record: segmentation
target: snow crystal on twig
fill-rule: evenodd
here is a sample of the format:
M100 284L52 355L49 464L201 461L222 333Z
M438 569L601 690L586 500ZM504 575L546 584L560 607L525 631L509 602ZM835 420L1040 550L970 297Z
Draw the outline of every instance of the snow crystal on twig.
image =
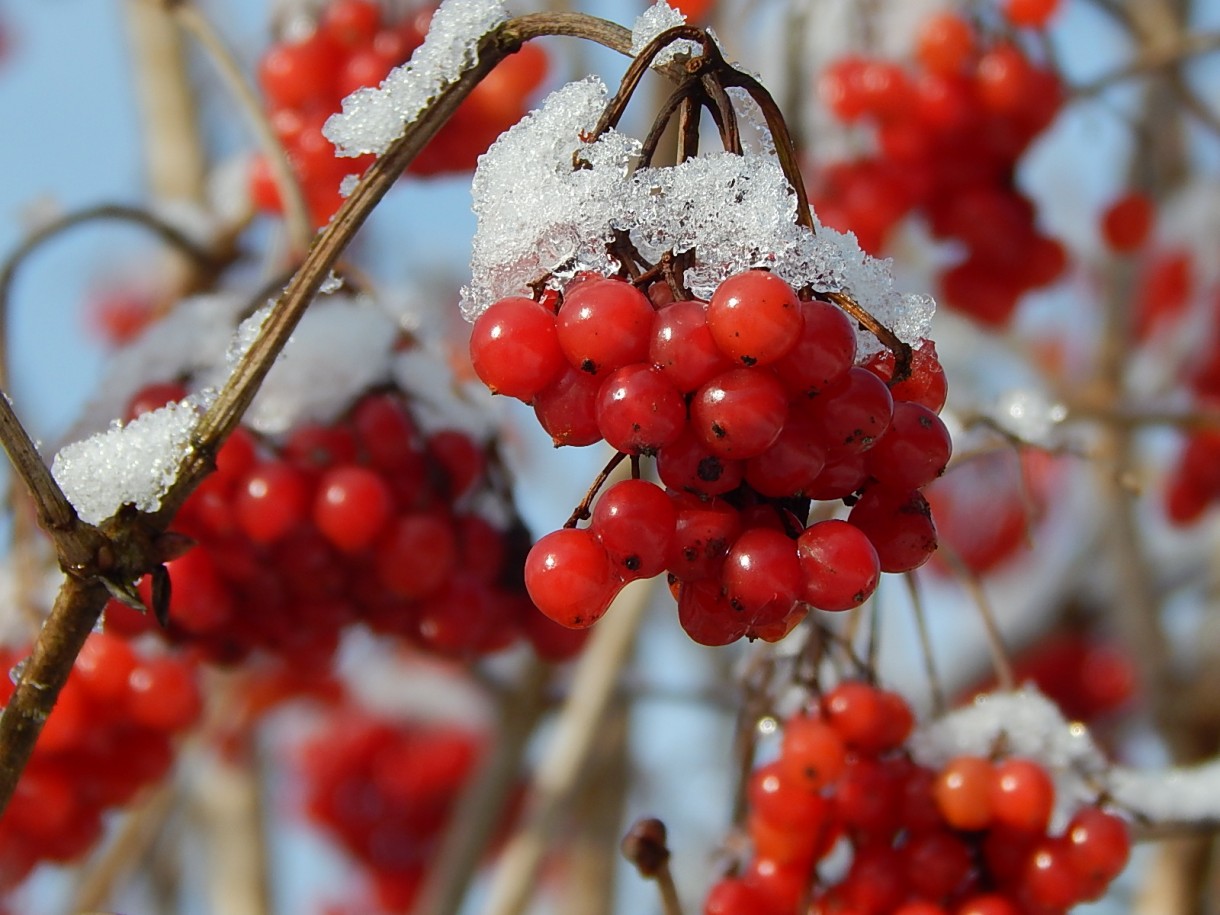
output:
M426 38L406 64L391 71L378 88L367 87L357 90L343 100L341 113L331 116L323 128L324 135L334 144L339 155L352 157L371 153L382 154L444 87L458 79L463 71L474 63L480 40L510 17L502 0L444 0L433 15Z
M632 32L631 56L637 57L650 42L663 32L686 23L686 16L663 0L659 0L636 19ZM678 56L694 57L700 52L700 45L697 41L683 39L671 43L654 57L651 67L662 67L671 62Z
M613 130L591 143L585 141L606 105L606 86L591 77L557 90L536 110L500 137L480 162L471 188L478 223L473 246L471 284L463 290L462 311L471 321L500 296L529 293L529 286L551 272L560 283L581 271L612 274L619 266L605 251L616 232L626 232L642 256L654 264L666 252L696 251L696 265L686 273L686 283L696 295L706 299L727 276L751 267L768 267L794 286L847 293L909 343L928 336L934 304L928 296L903 296L894 289L889 263L864 254L854 236L819 226L816 234L796 224L796 195L770 150L747 150L743 157L724 152L701 155L673 167L635 169L641 141ZM871 338L861 341L868 351L878 348Z
M82 519L95 525L112 516L126 503L145 511L157 510L162 498L176 477L182 461L189 451L191 435L206 404L198 394L143 415L124 425L117 421L106 431L63 447L53 461L52 474Z
M1156 823L1220 821L1220 761L1214 760L1194 767L1172 768L1160 771L1148 771L1117 767L1110 773L1106 786L1109 797L1123 809Z

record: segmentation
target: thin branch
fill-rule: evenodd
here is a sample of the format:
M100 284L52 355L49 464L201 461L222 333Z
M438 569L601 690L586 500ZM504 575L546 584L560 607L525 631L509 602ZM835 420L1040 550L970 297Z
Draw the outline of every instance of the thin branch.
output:
M979 577L952 548L943 542L938 546L938 551L944 560L961 580L971 595L983 623L999 690L1007 692L1015 689L1015 675L990 601Z
M171 5L174 17L182 29L192 35L205 51L234 98L254 136L261 152L271 170L284 210L285 222L292 247L298 253L308 247L313 234L312 223L302 190L284 148L266 115L253 88L245 77L244 71L209 20L192 2L178 2Z
M536 877L554 829L567 806L601 727L601 720L614 695L618 679L635 642L636 633L655 589L642 582L629 585L604 619L598 623L576 669L568 698L559 714L554 736L537 768L523 824L504 849L490 887L485 912L489 915L517 915L524 911L536 886Z
M497 719L498 727L489 754L463 792L449 819L449 824L413 910L420 915L451 915L459 911L474 872L501 822L506 803L520 775L525 748L545 707L552 673L551 666L535 660L530 662L516 688L503 698Z
M180 230L145 209L121 204L104 204L83 209L60 217L36 229L9 256L0 270L0 387L8 388L9 325L11 289L16 273L30 255L44 243L71 228L92 222L105 221L124 221L148 229L174 248L188 256L201 270L210 271L218 269L224 264L214 253L200 246Z
M1170 67L1175 67L1193 57L1220 50L1220 32L1187 32L1178 36L1176 41L1165 45L1148 47L1130 61L1106 74L1077 87L1074 91L1074 95L1081 98L1087 98L1097 94L1110 86L1128 79L1148 74Z

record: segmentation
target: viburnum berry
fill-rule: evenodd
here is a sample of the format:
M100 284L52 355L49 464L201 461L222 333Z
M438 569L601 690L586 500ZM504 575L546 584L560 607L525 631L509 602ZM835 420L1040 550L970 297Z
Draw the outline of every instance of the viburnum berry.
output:
M867 537L859 528L841 520L828 520L813 524L800 534L796 542L797 554L803 575L801 599L820 610L841 611L858 606L871 596L879 580L880 566L876 551Z
M1110 204L1102 214L1101 227L1103 239L1111 250L1120 253L1128 253L1139 249L1145 242L1150 234L1153 223L1153 202L1146 194L1134 191L1121 196Z
M566 293L556 319L556 331L560 347L571 365L587 374L603 375L630 364L647 362L655 310L649 299L629 283L618 279L600 278L585 282Z
M532 299L515 296L502 299L494 303L476 319L471 335L470 352L474 371L490 390L528 402L563 372L567 363L559 345L554 314Z
M690 418L693 429L700 439L713 453L725 458L746 459L762 454L778 438L788 414L787 397L782 384L765 368L744 368L731 370L715 377L694 394L690 407Z
M338 548L347 552L363 550L371 544L389 520L393 509L393 495L388 485L380 475L365 467L355 465L335 466L323 474L319 482L312 513L313 521L320 532Z
M993 764L985 758L974 756L959 756L949 761L941 770L933 789L936 802L947 823L956 829L971 831L987 828L993 822L995 770Z
M992 793L992 815L995 823L1014 829L1034 833L1045 832L1049 823L1054 803L1054 786L1050 777L1040 764L1032 760L1017 758L1010 758L997 763L994 770L995 781Z
M780 753L779 772L783 778L810 791L817 791L835 784L846 769L847 749L836 730L816 716L798 715L786 720Z
M1058 10L1061 0L1005 0L1003 11L1005 17L1016 26L1034 28L1044 28Z
M524 572L526 588L538 609L556 622L571 628L588 628L605 613L621 584L606 549L592 532L586 529L564 528L544 536L531 549L527 558Z
M660 487L643 480L624 480L611 487L600 496L593 509L590 527L606 551L618 575L625 580L654 577L665 570L671 558L676 540L678 513L675 503Z
M659 309L654 317L649 346L648 358L680 392L687 393L696 390L712 378L733 367L731 361L718 347L708 326L708 304L697 300L676 301Z
M727 598L750 619L764 613L779 619L785 616L800 593L802 573L795 542L783 532L761 527L750 527L739 535L725 557L721 578Z
M750 270L733 275L719 284L707 307L707 326L718 348L733 361L747 366L766 365L776 362L793 349L802 333L803 316L799 300L790 286L775 274L760 270Z
M607 442L617 450L631 454L655 455L661 449L677 440L686 428L686 405L680 391L670 383L662 372L653 366L637 363L617 369L606 378L599 390L595 413L599 430Z

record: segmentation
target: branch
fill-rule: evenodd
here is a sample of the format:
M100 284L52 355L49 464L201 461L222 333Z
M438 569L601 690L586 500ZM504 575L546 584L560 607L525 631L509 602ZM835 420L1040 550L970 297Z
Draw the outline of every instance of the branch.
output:
M170 245L188 256L204 271L215 271L224 266L224 259L201 247L179 229L148 211L140 208L121 204L103 204L74 212L56 219L32 232L8 258L0 272L0 387L8 387L8 334L11 288L18 269L32 253L44 243L68 229L91 222L108 220L125 221L148 229Z
M654 589L640 582L629 585L604 619L599 622L578 664L568 698L560 713L552 740L536 771L523 825L504 849L492 881L485 911L490 915L518 915L523 912L536 886L536 877L555 826L566 809L601 728L602 718L614 695L618 678L635 642L635 636Z
M1102 76L1083 84L1075 89L1074 95L1080 98L1087 98L1098 94L1114 84L1163 69L1177 66L1193 57L1220 50L1220 32L1194 33L1188 32L1179 36L1175 42L1146 48L1131 61Z

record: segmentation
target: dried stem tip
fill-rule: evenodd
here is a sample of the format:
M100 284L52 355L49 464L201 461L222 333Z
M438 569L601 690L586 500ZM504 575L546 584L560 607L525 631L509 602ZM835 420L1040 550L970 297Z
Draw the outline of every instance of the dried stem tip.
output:
M625 858L635 866L644 878L654 879L667 868L670 852L667 846L667 832L664 823L656 818L642 818L635 823L624 837L620 847Z

